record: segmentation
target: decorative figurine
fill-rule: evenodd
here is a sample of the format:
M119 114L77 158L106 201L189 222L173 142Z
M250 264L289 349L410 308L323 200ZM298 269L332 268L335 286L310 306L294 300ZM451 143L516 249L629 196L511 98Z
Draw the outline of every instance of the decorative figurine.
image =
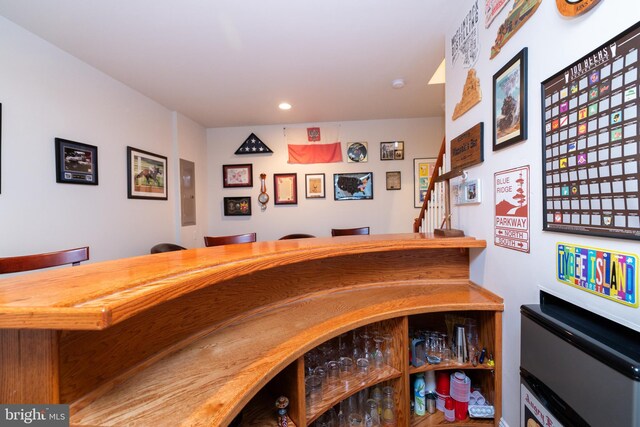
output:
M289 399L284 396L280 396L275 403L276 408L278 408L278 412L277 427L288 427L287 408L289 404Z

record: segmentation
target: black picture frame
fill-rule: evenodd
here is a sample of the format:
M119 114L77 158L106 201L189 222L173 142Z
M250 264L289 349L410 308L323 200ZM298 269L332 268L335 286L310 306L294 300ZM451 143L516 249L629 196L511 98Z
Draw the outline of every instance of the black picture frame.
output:
M323 199L326 197L325 188L325 173L316 173L314 174L305 174L305 195L307 199Z
M334 200L369 200L373 199L373 172L363 172L361 173L338 173L333 175L334 179Z
M98 185L98 148L95 146L69 140L55 137L56 180L57 183L91 185Z
M380 142L380 160L404 160L404 141L393 141L389 142Z
M127 193L129 199L137 199L168 200L167 157L128 146L127 151Z
M401 190L401 171L387 171L386 174L386 190Z
M229 164L227 165L223 165L223 188L234 188L253 187L253 171L252 164Z
M502 149L527 139L527 65L528 49L525 47L500 69L493 77L493 95L492 100L493 110L493 152Z
M239 197L223 197L224 212L224 216L251 216L251 205L252 205L250 196L243 196Z

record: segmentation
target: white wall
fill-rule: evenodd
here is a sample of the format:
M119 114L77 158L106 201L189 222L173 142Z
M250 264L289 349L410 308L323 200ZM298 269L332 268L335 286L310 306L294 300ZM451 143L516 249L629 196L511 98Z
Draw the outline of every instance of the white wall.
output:
M638 242L618 239L589 237L562 233L542 232L541 102L540 97L540 83L630 26L640 19L640 10L637 0L602 1L587 15L571 19L564 18L557 12L555 1L543 1L538 10L492 61L488 58L499 26L514 2L508 4L488 30L484 30L484 15L480 19L480 58L476 66L482 89L482 102L457 120L452 122L451 117L455 104L459 101L467 71L457 62L455 66L451 62L451 48L447 44L446 132L448 141L482 120L485 124L484 143L485 162L481 165L469 168L469 178L480 178L483 184L483 203L477 206L453 207L455 225L470 235L487 240L488 248L473 254L471 273L473 280L505 298L505 310L503 336L503 398L504 418L511 427L519 425L519 391L520 305L528 303L537 303L539 290L542 286L566 299L640 331L640 314L638 310L587 293L555 281L555 244L561 241L635 253L640 253ZM525 46L528 47L529 132L527 141L496 152L492 152L492 77L497 71ZM494 172L530 164L531 174L530 220L531 224L531 254L526 254L493 246L493 176ZM459 19L447 36L449 40L471 6L472 0L461 2ZM484 2L479 1L482 16Z
M340 139L342 143L343 163L316 164L308 165L288 164L288 151L282 128L308 125L263 126L209 129L207 133L209 174L209 235L239 234L254 231L258 233L258 240L273 240L290 233L306 233L318 236L329 236L331 228L346 228L370 225L372 233L411 232L414 218L420 213L414 206L413 158L426 157L436 157L443 137L443 118L381 120L308 124L322 126L340 126ZM374 200L334 201L332 181L334 173L346 173L351 172L373 172ZM297 173L298 189L298 206L273 205L273 173ZM222 188L222 165L253 163L254 188ZM252 217L232 217L223 215L223 197L247 196L252 196ZM326 199L305 199L305 175L309 173L325 173L326 183ZM270 155L234 155L235 151L253 131L274 153ZM404 140L405 144L405 158L401 161L380 161L380 141ZM369 161L365 163L346 163L346 142L368 141ZM266 173L267 191L271 199L265 212L261 212L257 202L260 187L259 176L262 172ZM386 171L401 171L402 190L386 190Z
M180 140L174 140L172 112L3 18L0 18L0 101L2 105L2 185L0 197L0 256L7 256L43 252L89 245L92 261L118 258L148 253L150 247L156 243L176 241L176 221L174 205L179 199L169 186L169 201L127 200L126 149L128 145L170 157L168 182L175 184L174 146L181 155L190 155L195 160L204 158L205 137L203 129L183 119L179 120ZM99 186L56 184L54 141L57 137L98 146ZM206 165L198 163L197 167L201 177L206 177ZM206 226L206 215L199 215L200 226Z

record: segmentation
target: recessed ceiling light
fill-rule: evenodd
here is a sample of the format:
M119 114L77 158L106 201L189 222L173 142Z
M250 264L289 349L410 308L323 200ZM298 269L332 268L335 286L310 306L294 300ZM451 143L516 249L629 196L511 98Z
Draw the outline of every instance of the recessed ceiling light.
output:
M291 104L284 102L279 104L279 108L282 110L290 110L292 108Z
M402 88L405 86L405 82L404 79L400 78L399 78L392 81L391 84L393 88L398 89Z

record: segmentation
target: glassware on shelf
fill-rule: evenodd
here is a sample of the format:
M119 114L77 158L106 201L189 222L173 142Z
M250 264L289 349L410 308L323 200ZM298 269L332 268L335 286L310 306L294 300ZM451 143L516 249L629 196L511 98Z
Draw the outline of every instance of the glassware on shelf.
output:
M370 399L372 399L377 403L378 407L378 412L380 416L382 412L382 403L383 395L382 388L380 384L376 384L370 392Z
M353 413L348 416L349 421L349 426L352 427L362 427L364 424L363 416L361 414L355 413Z
M305 393L308 406L309 405L313 405L320 402L322 399L323 394L322 391L322 378L315 375L309 375L305 380Z
M383 394L382 405L382 411L381 415L382 421L382 425L388 427L397 426L396 411L394 396L394 391L393 387L389 386L385 386L382 390Z
M366 376L368 373L370 364L368 359L361 357L363 358L359 358L356 362L356 367L358 375L362 376Z
M339 362L334 360L327 363L326 373L327 377L327 383L331 385L337 384L340 379L340 366Z
M368 399L366 403L365 409L364 422L365 427L380 427L381 425L378 403L373 399Z
M393 338L391 334L384 334L382 337L384 341L384 348L383 352L384 356L384 363L390 366L392 366L393 353Z
M373 359L373 355L371 351L371 334L370 336L366 330L365 330L361 337L362 342L363 346L363 355L360 357L364 357L369 360L371 365L375 365L375 361Z
M382 344L384 340L381 336L377 336L373 338L374 344L375 342L375 347L372 354L373 363L376 369L380 369L384 364L384 355L382 349Z

